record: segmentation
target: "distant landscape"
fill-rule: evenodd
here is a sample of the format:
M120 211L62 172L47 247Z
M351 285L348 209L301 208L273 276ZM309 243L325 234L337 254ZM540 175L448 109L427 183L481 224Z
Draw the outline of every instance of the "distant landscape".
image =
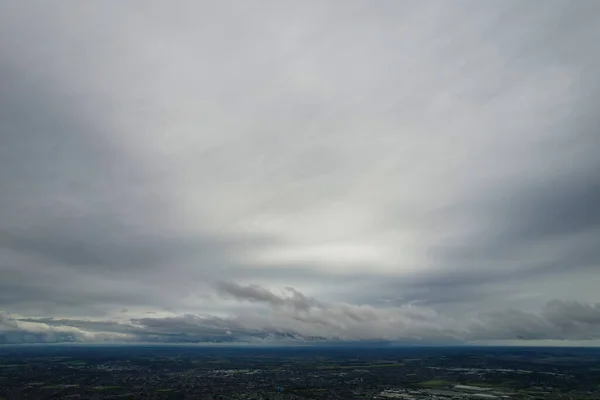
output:
M166 346L123 346L42 345L38 346L0 346L0 399L285 399L458 399L591 400L600 398L600 349L579 348L467 347L350 347L339 346L255 347Z

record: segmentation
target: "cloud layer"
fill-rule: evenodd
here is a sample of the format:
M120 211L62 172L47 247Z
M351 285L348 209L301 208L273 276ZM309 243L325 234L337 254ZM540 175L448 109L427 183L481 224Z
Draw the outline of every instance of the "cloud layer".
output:
M535 341L550 340L594 342L597 338L600 273L600 176L598 103L600 58L596 53L600 7L597 1L546 1L543 7L512 0L499 3L426 1L379 2L335 1L310 3L279 1L252 4L148 1L143 9L127 4L84 4L75 1L35 6L0 0L0 253L0 342L105 341L385 340L411 342Z
M542 340L583 341L600 339L600 304L588 305L575 302L551 301L537 314L511 309L453 318L449 318L429 307L408 305L386 307L360 306L344 303L324 303L306 296L292 288L279 295L256 285L242 286L230 283L221 283L218 290L222 297L232 296L238 300L261 304L266 307L222 318L211 315L186 315L149 316L142 318L123 318L119 321L45 318L20 318L7 315L0 319L2 334L0 338L2 343L83 341L162 342L202 343L207 342L236 342L274 344L285 342L380 341L392 343L451 344L487 341L538 341Z

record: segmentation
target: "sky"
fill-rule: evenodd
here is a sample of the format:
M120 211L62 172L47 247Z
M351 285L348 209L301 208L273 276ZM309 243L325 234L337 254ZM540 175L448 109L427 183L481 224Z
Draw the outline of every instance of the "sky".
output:
M600 1L556 1L389 1L322 0L85 2L71 0L48 2L0 0L0 343L306 343L378 341L413 344L600 344L600 99Z

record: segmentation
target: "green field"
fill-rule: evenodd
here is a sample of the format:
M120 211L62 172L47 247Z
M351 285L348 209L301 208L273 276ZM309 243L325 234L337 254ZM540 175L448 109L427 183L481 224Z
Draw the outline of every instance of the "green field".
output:
M454 382L443 380L428 380L430 381L426 381L418 383L418 386L429 388L441 388L456 384Z
M385 364L375 364L353 365L337 365L332 364L330 365L326 365L315 367L318 369L363 369L378 368L401 367L405 365L402 363L389 363Z
M107 390L118 389L121 387L119 386L96 386L91 389L98 390Z

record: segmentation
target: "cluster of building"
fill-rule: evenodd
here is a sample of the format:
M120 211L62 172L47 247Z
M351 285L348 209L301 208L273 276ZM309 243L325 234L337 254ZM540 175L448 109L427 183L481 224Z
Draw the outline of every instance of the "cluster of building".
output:
M464 385L455 385L450 388L440 389L387 389L379 393L377 398L384 399L422 400L445 399L469 399L492 400L509 399L512 397L510 393L503 391L485 387Z

